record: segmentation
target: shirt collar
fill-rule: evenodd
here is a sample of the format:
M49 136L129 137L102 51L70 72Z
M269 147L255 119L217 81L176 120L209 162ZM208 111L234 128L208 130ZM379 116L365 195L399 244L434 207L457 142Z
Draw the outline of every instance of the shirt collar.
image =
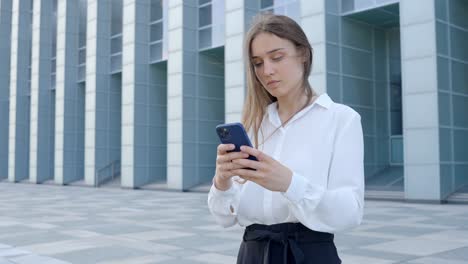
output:
M331 98L327 95L329 94L324 93L318 97L314 103L318 104L323 107L327 109L329 109L333 102Z
M333 102L331 98L327 95L329 94L324 93L324 94L319 95L319 97L310 105L298 113L297 112L296 116L291 119L290 122L300 117L306 113L316 105L316 104L326 109L330 108ZM280 126L281 125L281 121L277 110L277 102L274 102L267 106L267 108L268 118L271 123L276 126Z

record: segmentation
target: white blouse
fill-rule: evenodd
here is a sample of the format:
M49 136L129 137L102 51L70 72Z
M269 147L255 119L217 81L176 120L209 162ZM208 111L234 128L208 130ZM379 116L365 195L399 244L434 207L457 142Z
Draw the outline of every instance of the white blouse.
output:
M363 217L364 197L363 135L360 115L348 106L333 102L327 94L322 94L309 106L298 113L283 127L279 129L268 139L270 135L281 123L277 110L277 103L270 104L261 125L264 134L259 133L259 143L263 142L263 136L268 140L258 148L293 171L292 181L286 192L272 192L250 181L243 184L233 181L232 187L225 191L218 190L213 183L208 196L208 205L212 214L220 225L228 227L237 223L241 226L247 226L255 223L268 225L289 222L300 222L312 230L332 233L359 225Z

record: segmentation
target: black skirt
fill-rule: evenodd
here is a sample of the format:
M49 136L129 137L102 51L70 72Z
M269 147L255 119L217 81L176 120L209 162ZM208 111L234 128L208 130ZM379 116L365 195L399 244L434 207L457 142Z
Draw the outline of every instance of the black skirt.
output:
M311 264L341 264L334 242L334 236L333 234L314 231L309 229L300 223L282 223L284 224L266 225L254 224L247 227L245 231L238 255L237 264Z

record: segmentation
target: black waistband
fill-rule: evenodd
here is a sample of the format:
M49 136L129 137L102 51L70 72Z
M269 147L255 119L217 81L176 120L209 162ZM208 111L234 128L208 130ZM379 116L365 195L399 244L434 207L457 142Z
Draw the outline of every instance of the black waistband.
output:
M299 248L298 243L330 242L333 242L334 236L333 234L314 231L306 227L300 223L281 223L283 224L268 225L254 224L247 227L244 234L243 241L266 241L264 252L264 263L269 263L270 249L270 244L272 240L283 245L283 263L287 263L287 258L288 250L290 250L295 260L295 263L302 263L304 260L304 255L301 249Z

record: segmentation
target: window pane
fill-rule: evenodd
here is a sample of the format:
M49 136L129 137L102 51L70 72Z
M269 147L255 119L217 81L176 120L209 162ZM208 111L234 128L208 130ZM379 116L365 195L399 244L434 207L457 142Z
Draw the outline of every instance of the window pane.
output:
M208 5L199 9L199 27L204 27L202 26L210 25L212 22L211 5Z
M203 48L210 47L211 45L211 39L212 29L210 28L205 28L207 29L200 30L199 33L199 48Z
M122 37L120 36L111 39L111 54L117 53L122 51Z
M264 8L272 7L274 4L274 0L261 0L261 6L262 10Z
M160 0L151 0L151 11L150 9L151 14L150 19L151 17L151 21L154 21L162 19L163 13L162 5L162 1Z
M203 4L211 2L211 0L199 0L199 5L203 5Z
M123 11L122 0L114 0L110 2L112 7L111 6L112 11L111 16L111 24L112 22L111 29L111 35L113 35L118 34L122 32L122 13Z
M111 57L111 72L115 72L121 70L122 64L122 58L121 54L116 55L112 56Z
M79 47L82 47L86 45L86 38L87 10L87 1L85 0L80 0L79 5Z
M55 74L56 70L56 61L55 57L51 59L51 74Z
M57 0L53 0L53 14L51 23L52 25L52 51L51 56L54 57L56 56L56 49L57 31Z
M56 76L57 75L53 74L51 76L51 85L50 89L52 90L55 90L56 86Z
M371 8L371 7L375 6L375 4L374 0L354 0L354 7L356 10L363 9Z
M158 23L151 25L150 36L150 40L151 42L155 41L160 40L163 38L163 27L162 29L163 24L161 23Z
M402 138L391 138L391 150L392 148L391 155L391 162L394 163L403 163L403 142Z
M341 12L349 12L354 10L354 0L342 0L342 8Z
M86 70L86 66L85 68L86 65L82 65L78 67L78 81L85 81Z
M162 59L162 43L155 43L150 45L150 61L153 62L158 61Z
M82 64L86 62L86 49L80 49L79 52L78 64Z

